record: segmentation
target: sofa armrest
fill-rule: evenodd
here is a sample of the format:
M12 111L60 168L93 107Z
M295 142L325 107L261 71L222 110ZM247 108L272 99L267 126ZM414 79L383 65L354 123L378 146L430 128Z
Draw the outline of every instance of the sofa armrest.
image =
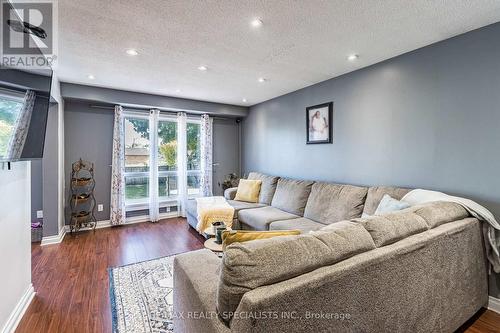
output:
M174 326L176 332L188 332L227 333L231 330L223 324L217 315L216 308L216 295L219 278L218 271L221 260L217 255L206 249L175 255L173 267L174 272L173 277L175 287L173 292L174 304Z
M234 188L229 188L224 191L224 197L228 200L234 200L238 188L236 187L232 187Z

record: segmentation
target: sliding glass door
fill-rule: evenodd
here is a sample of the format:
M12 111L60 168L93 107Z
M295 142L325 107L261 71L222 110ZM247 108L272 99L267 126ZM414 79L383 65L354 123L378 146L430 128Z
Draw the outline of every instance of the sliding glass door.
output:
M179 181L186 182L188 197L192 198L200 195L201 162L200 157L200 120L193 118L188 118L186 126L186 147L180 147L178 143L178 125L176 116L160 114L156 124L150 122L149 115L132 112L125 112L125 194L127 211L140 211L149 209L150 199L150 186L157 186L160 211L165 210L170 211L169 207L176 207L179 193ZM184 180L179 180L178 157L179 152L184 152L186 156L186 167ZM157 141L157 150L152 152L151 147L155 147ZM157 129L156 133L151 133L151 127ZM158 172L151 172L151 168L156 168Z

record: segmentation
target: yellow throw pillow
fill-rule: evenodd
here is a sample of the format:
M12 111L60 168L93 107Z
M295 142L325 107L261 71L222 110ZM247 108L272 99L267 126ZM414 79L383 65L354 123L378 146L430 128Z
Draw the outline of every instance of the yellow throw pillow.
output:
M256 203L259 201L259 195L261 187L262 180L251 180L241 179L238 186L236 195L234 200L247 202Z
M224 251L227 245L238 242L243 242L260 239L265 239L280 236L297 235L301 234L301 230L290 230L268 231L253 231L231 230L227 230L222 233L223 249Z

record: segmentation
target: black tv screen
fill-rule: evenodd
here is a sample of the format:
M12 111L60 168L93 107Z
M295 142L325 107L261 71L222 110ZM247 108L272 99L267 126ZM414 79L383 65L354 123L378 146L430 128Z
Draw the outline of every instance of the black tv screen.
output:
M43 157L45 136L48 113L50 102L50 94L52 79L52 70L48 69L38 69L33 71L29 71L0 67L0 162L10 162L20 160L26 160L39 159ZM26 101L32 102L31 114L29 121L21 121L22 110L25 110ZM27 91L31 92L28 99ZM19 135L20 131L24 135ZM22 136L22 140L17 139ZM24 124L28 126L19 126ZM13 153L14 149L17 153Z

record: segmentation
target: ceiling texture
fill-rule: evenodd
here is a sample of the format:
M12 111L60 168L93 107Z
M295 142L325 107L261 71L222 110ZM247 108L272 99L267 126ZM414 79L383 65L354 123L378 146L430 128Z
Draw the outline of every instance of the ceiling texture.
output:
M240 105L253 105L333 77L341 75L442 40L500 21L500 0L288 0L138 0L134 1L114 0L59 0L59 58L56 71L61 81L163 95ZM256 29L250 24L254 18L260 18L264 24ZM126 55L125 51L130 48L138 50L139 56ZM351 54L359 54L359 58L353 62L346 59ZM201 65L207 66L208 71L199 71ZM267 78L264 83L257 82L260 77ZM92 73L94 80L88 78Z

